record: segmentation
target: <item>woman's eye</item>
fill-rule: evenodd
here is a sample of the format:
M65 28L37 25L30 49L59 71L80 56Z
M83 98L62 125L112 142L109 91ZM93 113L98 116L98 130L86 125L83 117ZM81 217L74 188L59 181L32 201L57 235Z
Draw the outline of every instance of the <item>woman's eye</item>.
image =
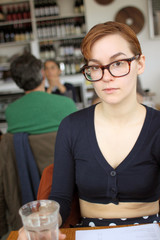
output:
M111 65L114 67L119 67L123 65L124 63L124 61L118 61L114 63Z
M99 66L92 66L90 67L91 71L95 71L99 70Z

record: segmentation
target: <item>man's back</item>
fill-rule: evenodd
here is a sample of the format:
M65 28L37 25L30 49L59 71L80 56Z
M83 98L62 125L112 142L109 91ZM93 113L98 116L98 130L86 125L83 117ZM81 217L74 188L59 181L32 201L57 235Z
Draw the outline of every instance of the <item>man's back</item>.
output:
M34 91L27 94L14 102L7 107L6 112L6 117L8 124L8 132L12 133L21 132L26 132L30 134L37 134L57 131L59 125L62 119L71 113L76 111L76 106L72 100L66 97L52 94L49 94L45 92L38 91Z

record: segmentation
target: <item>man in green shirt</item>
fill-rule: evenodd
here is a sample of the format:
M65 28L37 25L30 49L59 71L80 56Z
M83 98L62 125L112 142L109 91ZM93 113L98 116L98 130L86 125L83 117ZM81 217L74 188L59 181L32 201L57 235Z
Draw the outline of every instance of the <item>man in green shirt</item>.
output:
M25 95L19 99L9 105L6 110L6 117L8 125L8 129L7 131L11 133L26 132L30 134L38 134L52 132L57 130L62 119L71 113L77 111L76 106L74 102L70 98L63 96L52 94L45 92L45 88L44 75L42 67L42 62L29 53L25 53L14 60L11 65L10 69L12 77L16 84L25 91Z

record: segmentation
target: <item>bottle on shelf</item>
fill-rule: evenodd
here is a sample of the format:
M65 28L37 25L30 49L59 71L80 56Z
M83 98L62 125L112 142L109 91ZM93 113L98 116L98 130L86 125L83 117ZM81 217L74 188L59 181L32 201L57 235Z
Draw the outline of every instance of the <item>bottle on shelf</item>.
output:
M74 3L74 13L78 14L79 12L80 14L80 4L79 0L75 0Z
M65 73L66 75L70 75L71 73L71 66L69 61L66 61L65 64Z
M22 6L19 4L17 8L17 18L18 20L22 20L23 19ZM14 11L13 12L14 14Z
M60 68L61 72L61 75L64 76L65 74L65 63L63 61L59 61Z
M51 34L49 23L44 21L40 21L42 22L38 22L37 25L37 34L39 39L43 39L51 37L50 36L50 32Z
M34 0L35 16L36 17L38 18L40 15L40 1L38 0Z
M30 4L26 3L22 5L22 13L23 19L30 19L30 10L29 5Z
M46 0L45 3L44 9L45 15L46 17L51 15L50 12L50 5L49 0Z
M49 0L49 8L50 16L54 16L55 14L55 9L53 3L52 5L52 0Z
M61 59L62 58L65 56L64 48L64 44L63 41L61 41L58 49L58 55Z
M12 10L12 18L11 16L12 21L14 21L18 20L18 10L17 5L13 5Z
M10 42L10 31L9 26L6 26L6 27L4 31L4 39L5 43L6 43Z
M65 28L66 36L67 36L71 35L70 26L70 20L68 19L66 19L65 24Z
M41 21L42 27L42 38L47 38L47 34L46 23L44 20L42 23Z
M46 26L46 36L47 38L51 38L52 36L52 28L50 22L51 21L46 21L45 28Z
M76 74L77 73L79 73L81 68L81 60L79 60L77 59L75 63Z
M81 43L81 39L69 39L71 40L66 40L60 41L60 42L58 50L58 54L61 59L65 58L69 58L71 57L80 59L81 57L82 59L82 56L80 48Z
M42 60L43 61L47 60L48 59L55 59L56 57L56 53L55 48L53 44L53 41L43 41L45 42L41 42L40 45L40 57Z
M81 18L81 33L84 34L86 33L86 26L85 19L83 18Z
M0 22L6 21L5 20L5 16L2 6L0 4Z
M65 20L61 20L60 22L61 36L62 37L66 36L66 31L65 24Z
M81 38L80 40L76 40L74 43L74 56L77 58L82 58L82 55L80 47L81 45Z
M52 21L50 22L51 26L51 31L52 37L56 37L57 33L56 35L56 28L55 21Z
M70 65L71 74L76 74L76 69L75 62L73 60Z
M20 41L20 36L18 24L14 24L15 34L14 41L16 42Z
M77 60L76 61L72 60L66 60L64 64L65 64L65 75L69 75L76 74L80 72L80 69L81 61Z
M44 46L45 44L44 50L45 48L45 52L44 57L45 55L45 60L50 58L50 47L47 41L46 43L45 41Z
M38 39L46 38L50 38L54 37L59 38L65 38L66 36L75 35L77 36L85 33L85 24L84 19L83 17L79 17L77 18L69 18L65 19L49 20L37 21L37 31Z
M29 23L24 23L25 35L25 40L28 41L32 39L31 29L29 28L31 28L31 24Z
M20 24L8 25L7 25L0 30L0 43L18 42L27 41L31 40L32 38L32 32L31 23L18 23Z
M74 13L79 14L77 13L82 13L83 15L84 11L84 4L83 0L75 0L74 3Z
M84 11L85 7L84 9L84 4L83 0L80 0L80 13L84 13L85 9Z
M57 17L60 13L59 4L58 6L57 1L53 1L55 2L54 5L55 10L55 14Z
M15 40L15 32L13 26L10 26L10 42L14 42Z
M75 35L75 26L74 19L72 17L70 20L70 33L71 35Z
M25 38L25 34L26 30L24 26L25 25L21 23L19 24L20 34L20 41L25 41L26 39Z
M58 19L56 22L55 20L56 31L56 35L57 37L61 37L61 32L60 21Z
M40 59L43 61L45 58L45 50L43 42L40 42L39 48L40 54Z
M52 41L49 42L50 53L50 57L51 59L55 59L56 57L56 53L54 45Z
M34 38L33 34L32 27L31 23L28 23L28 28L30 35L30 40L33 40Z
M57 1L53 0L34 0L35 11L35 15L37 18L42 17L54 16L58 16L60 12L59 5L58 6Z
M0 29L0 43L4 43L5 42L4 33L4 28L3 25Z
M7 12L6 19L8 21L12 21L13 20L12 17L13 16L12 11L12 6L8 6L7 8Z
M72 40L68 40L68 50L69 56L74 56L74 41Z
M75 34L77 35L81 35L82 34L81 29L81 25L80 18L76 18L78 19L75 19L75 27L74 25L75 29Z
M18 21L16 20L20 21L24 19L30 19L30 12L29 3L25 2L27 3L21 3L17 4L7 5L3 8L5 8L5 12L6 18L5 20L10 22L11 21Z
M51 0L51 4L53 7L53 15L58 16L60 14L59 5L58 5L56 0Z
M37 35L39 39L43 38L43 35L42 26L41 22L37 22Z

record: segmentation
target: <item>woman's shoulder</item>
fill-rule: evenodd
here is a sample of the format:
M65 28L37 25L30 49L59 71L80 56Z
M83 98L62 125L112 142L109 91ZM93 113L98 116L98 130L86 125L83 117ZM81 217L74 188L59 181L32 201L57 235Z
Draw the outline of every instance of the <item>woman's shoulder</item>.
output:
M150 125L150 129L152 129L154 131L158 131L159 133L160 129L160 111L151 107L147 106L145 106L147 111L146 120L146 124L149 128Z
M68 125L69 127L69 123L72 127L73 128L74 126L79 128L85 124L86 124L86 122L90 120L91 121L92 121L94 114L94 112L95 106L90 106L86 108L84 108L82 109L70 114L62 120L61 125Z
M160 124L160 118L159 120L160 116L160 111L154 108L147 106L145 106L147 110L147 114L152 117L153 120L158 120Z
M73 120L77 121L82 119L91 117L93 115L95 107L94 105L87 107L79 110L69 115L69 117L72 121Z

